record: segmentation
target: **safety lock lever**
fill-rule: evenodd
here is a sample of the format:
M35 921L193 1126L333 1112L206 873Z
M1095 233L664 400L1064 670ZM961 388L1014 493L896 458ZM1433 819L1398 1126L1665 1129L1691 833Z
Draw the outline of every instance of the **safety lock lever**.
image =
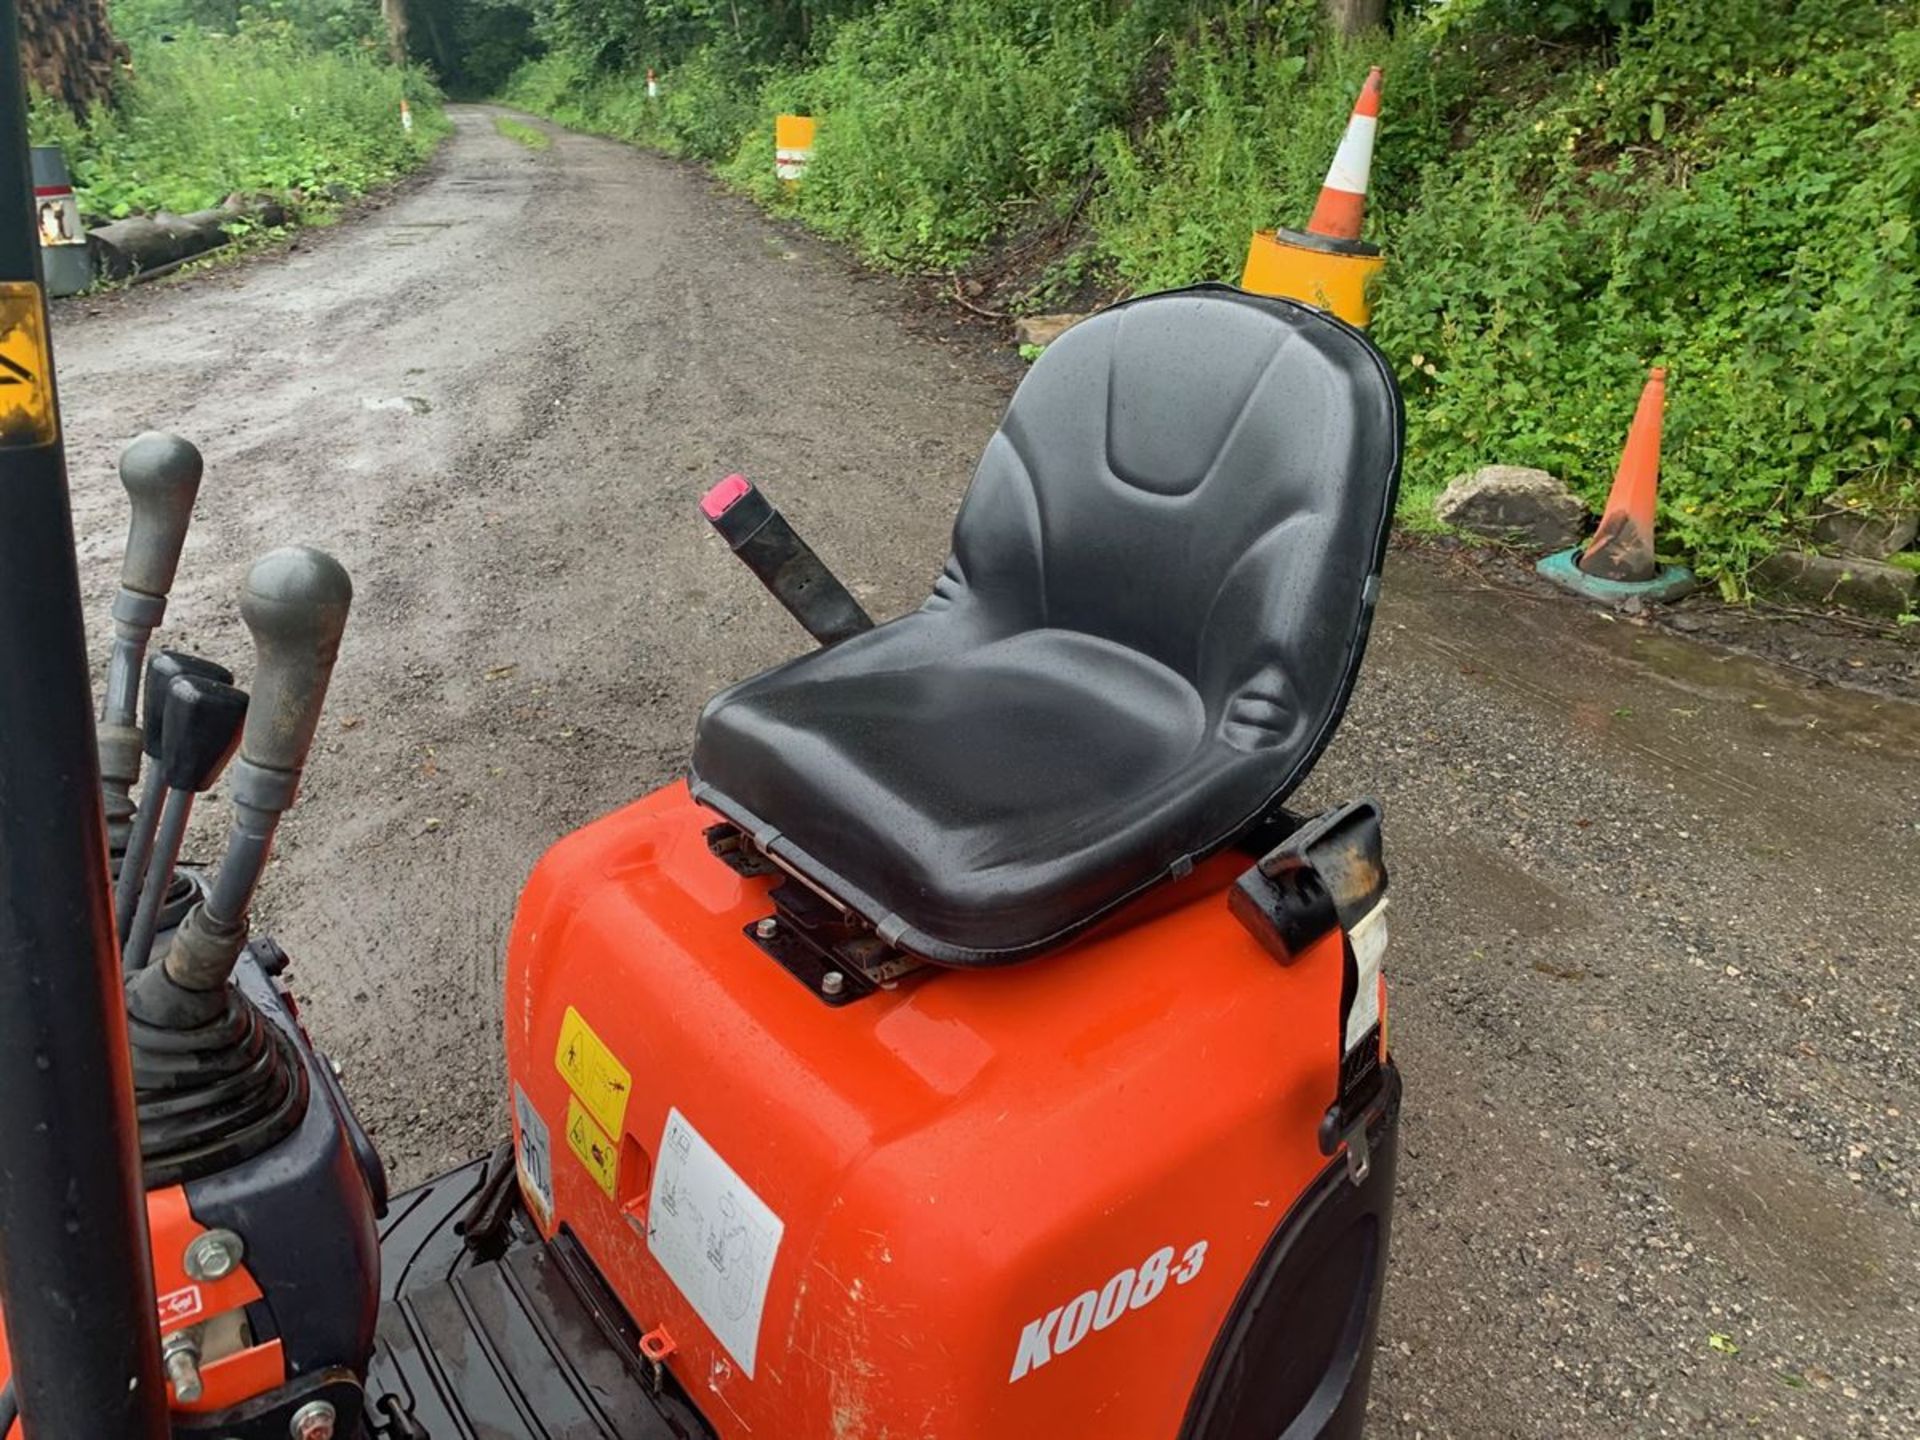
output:
M702 514L741 560L821 646L829 646L873 628L873 622L855 598L761 492L737 473L714 486L701 501Z
M1332 1157L1345 1145L1349 1178L1358 1186L1372 1172L1368 1131L1385 1111L1388 1090L1382 1059L1381 961L1386 943L1386 869L1382 851L1380 806L1373 800L1362 800L1333 808L1301 826L1240 877L1228 898L1231 912L1276 960L1290 965L1323 939L1338 934L1342 953L1342 976L1337 1018L1339 1064L1336 1095L1321 1119L1317 1140L1322 1154Z

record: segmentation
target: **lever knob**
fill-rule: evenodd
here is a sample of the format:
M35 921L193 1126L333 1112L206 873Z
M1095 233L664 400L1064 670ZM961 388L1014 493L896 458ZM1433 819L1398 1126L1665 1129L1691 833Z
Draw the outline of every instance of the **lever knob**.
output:
M145 595L165 599L175 577L203 471L203 458L196 447L181 437L160 432L148 432L136 438L122 453L119 472L131 504L132 516L121 581L123 587Z
M192 675L231 686L235 676L227 668L204 658L173 650L162 650L148 659L142 712L144 731L144 752L150 759L159 760L163 751L163 737L166 727L166 705L173 681L178 677Z
M351 603L353 583L344 568L328 554L306 545L273 550L254 564L248 575L241 599L241 613L256 646L256 668L241 748L242 757L253 767L298 773L306 758L317 725Z
M237 748L248 707L248 694L235 686L192 673L175 676L166 695L161 771L168 785L176 792L196 793L209 789Z

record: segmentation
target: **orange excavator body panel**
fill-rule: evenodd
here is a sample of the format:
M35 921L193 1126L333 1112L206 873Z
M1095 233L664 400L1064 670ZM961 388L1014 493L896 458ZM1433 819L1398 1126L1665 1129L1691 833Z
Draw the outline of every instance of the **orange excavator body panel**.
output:
M703 832L716 820L675 783L561 840L532 874L509 939L505 1029L522 1191L547 1236L569 1230L721 1437L1177 1436L1224 1320L1288 1209L1329 1166L1315 1136L1335 1092L1343 950L1338 930L1287 964L1276 960L1230 915L1225 893L1250 858L1223 853L1072 946L1022 965L969 971L924 969L886 989L831 1007L755 943L749 929L773 913L771 877L744 877L710 852Z

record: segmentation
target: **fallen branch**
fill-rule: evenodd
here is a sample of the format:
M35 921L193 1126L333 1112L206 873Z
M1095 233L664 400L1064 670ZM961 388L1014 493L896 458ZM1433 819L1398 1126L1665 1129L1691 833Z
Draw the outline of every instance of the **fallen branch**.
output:
M964 309L980 317L997 321L1006 321L1014 318L1011 314L993 310L975 304L966 298L962 292L959 280L957 276L952 280L950 298Z

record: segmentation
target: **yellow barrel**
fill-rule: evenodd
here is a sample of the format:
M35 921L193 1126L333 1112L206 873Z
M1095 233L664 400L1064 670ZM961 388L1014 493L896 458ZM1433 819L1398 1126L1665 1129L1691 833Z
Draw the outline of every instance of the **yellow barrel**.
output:
M1364 328L1370 320L1370 284L1385 264L1384 257L1372 246L1333 247L1339 244L1289 231L1260 231L1253 235L1241 283L1244 290L1302 301L1330 312L1353 325Z

